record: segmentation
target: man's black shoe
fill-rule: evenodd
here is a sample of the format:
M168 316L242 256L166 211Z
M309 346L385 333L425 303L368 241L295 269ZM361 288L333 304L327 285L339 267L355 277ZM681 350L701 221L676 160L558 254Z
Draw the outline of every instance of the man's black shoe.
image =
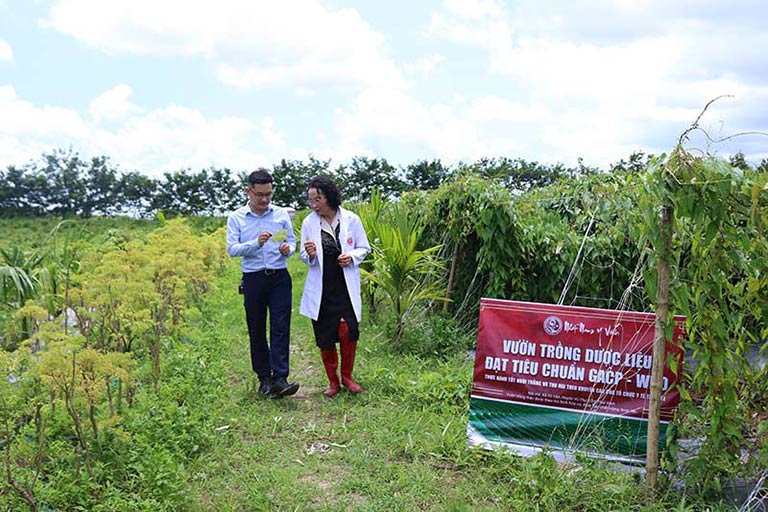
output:
M289 384L285 377L276 377L273 381L270 392L270 396L273 398L281 398L287 396L293 395L297 392L299 388L299 384L295 383Z
M271 377L267 377L260 380L260 384L258 390L259 395L263 397L267 397L271 395L272 381Z

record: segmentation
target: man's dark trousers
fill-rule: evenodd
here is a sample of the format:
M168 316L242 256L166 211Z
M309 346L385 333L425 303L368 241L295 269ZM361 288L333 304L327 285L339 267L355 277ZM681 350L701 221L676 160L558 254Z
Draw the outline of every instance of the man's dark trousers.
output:
M287 377L289 373L289 353L290 323L292 303L292 278L286 269L269 270L243 273L244 303L249 334L252 368L260 380L270 377ZM267 315L270 322L270 342L267 344L266 331Z

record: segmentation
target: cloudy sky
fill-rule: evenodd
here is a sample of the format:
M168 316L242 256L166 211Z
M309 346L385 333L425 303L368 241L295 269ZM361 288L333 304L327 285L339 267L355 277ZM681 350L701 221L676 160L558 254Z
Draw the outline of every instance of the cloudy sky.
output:
M289 0L0 0L0 168L27 163L56 148L71 148L84 157L107 155L122 170L138 170L154 176L181 169L225 168L240 171L289 159L306 160L311 155L340 165L357 155L386 158L394 166L438 158L448 165L499 156L574 166L580 156L587 165L605 166L639 150L656 154L668 152L709 101L721 95L700 121L713 141L744 132L768 132L768 14L763 0L644 0ZM768 135L752 134L710 144L703 136L692 137L689 148L726 156L741 150L753 164L768 156Z

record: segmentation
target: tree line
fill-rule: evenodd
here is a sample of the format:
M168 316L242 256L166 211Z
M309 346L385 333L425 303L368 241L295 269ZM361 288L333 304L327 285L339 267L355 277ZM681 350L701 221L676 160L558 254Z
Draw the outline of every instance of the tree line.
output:
M236 172L226 168L211 168L198 171L187 169L164 173L161 178L152 178L138 171L123 172L104 155L86 159L70 149L44 153L39 161L20 166L9 166L4 170L0 169L0 211L4 217L23 217L49 215L65 218L120 215L149 218L159 211L172 215L195 216L220 216L244 204L243 185L249 171ZM458 175L466 173L493 180L511 191L521 192L555 183L564 178L596 174L604 171L580 163L575 167L567 167L561 164L548 165L516 158L485 158L448 167L439 160L422 160L403 167L394 167L385 158L354 157L350 162L332 166L330 160L319 160L310 155L307 161L284 159L270 168L276 183L273 203L298 209L307 208L305 187L310 178L320 174L332 176L344 193L345 200L367 202L375 189L385 197L395 197L406 190L432 190ZM609 167L608 171L625 170L637 172L645 168L650 156L637 152ZM743 154L732 157L732 161L745 165Z

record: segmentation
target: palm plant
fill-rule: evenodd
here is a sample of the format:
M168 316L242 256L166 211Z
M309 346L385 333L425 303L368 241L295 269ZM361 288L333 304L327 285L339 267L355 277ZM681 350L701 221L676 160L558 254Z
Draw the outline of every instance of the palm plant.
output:
M0 249L0 257L3 261L0 265L0 299L4 305L17 309L23 306L26 301L34 296L39 282L36 275L37 270L42 266L43 257L35 255L29 255L17 247L10 249Z
M43 258L35 254L27 254L16 246L9 250L0 249L0 305L15 310L23 307L27 301L36 297L40 286L39 274L43 263ZM20 333L11 335L8 347L15 348L15 344L20 340L26 339L29 335L29 324L26 318L21 319Z
M378 216L378 221L367 225L373 244L373 257L370 269L362 268L364 277L385 293L393 307L396 322L393 346L397 349L404 332L407 319L417 304L428 301L448 301L440 281L444 268L436 255L442 246L438 245L424 249L417 248L424 228L423 220L400 203L392 203L386 213Z
M61 221L52 231L49 236L50 244L50 250L48 256L48 264L39 270L39 274L41 301L52 315L56 315L70 307L70 293L73 277L79 270L80 262L80 251L83 245L82 234L75 230L61 230L62 227L69 225L72 221ZM59 244L58 235L63 231L63 240ZM67 330L67 323L64 322L65 334Z
M68 296L73 275L79 270L79 251L81 247L80 234L72 230L64 231L63 243L59 244L58 237L62 227L72 221L61 221L51 232L41 245L47 250L26 251L17 246L6 249L0 249L0 298L2 304L14 309L20 308L30 299L36 300L48 310L51 315L56 316L68 306Z
M356 210L359 215L364 226L365 231L368 236L371 247L375 247L378 243L376 236L376 227L379 223L387 203L378 189L374 189L368 204L360 204ZM377 287L377 283L370 279L364 279L361 284L363 296L364 296L368 305L368 312L371 318L376 318L377 308L377 304L375 299ZM361 264L361 273L367 276L366 272L370 273L373 268L372 258L367 258Z

